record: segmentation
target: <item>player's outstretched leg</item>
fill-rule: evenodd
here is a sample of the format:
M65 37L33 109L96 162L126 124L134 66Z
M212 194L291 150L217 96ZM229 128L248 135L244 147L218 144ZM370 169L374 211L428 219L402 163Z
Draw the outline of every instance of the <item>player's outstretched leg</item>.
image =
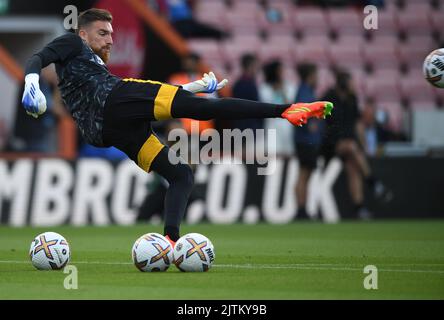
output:
M165 221L164 234L173 245L180 238L179 228L185 212L189 196L193 186L193 172L189 165L181 163L175 165L171 164L168 157L168 153L171 152L168 147L164 147L158 154L151 164L151 170L159 174L168 181L169 185L165 198L164 207L164 215Z
M320 118L324 118L332 113L333 105L331 102L323 101L308 103L282 104L275 104L265 103L248 100L231 98L211 99L196 96L184 90L179 90L174 99L171 106L171 116L174 118L190 118L198 120L221 119L238 119L261 118L276 118L281 117L287 119L291 124L300 126L306 123L308 119L313 117Z

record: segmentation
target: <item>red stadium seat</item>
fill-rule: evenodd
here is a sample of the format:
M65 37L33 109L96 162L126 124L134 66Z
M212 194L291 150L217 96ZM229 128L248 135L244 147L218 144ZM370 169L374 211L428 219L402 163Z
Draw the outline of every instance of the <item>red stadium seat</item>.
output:
M399 86L399 77L398 72L394 71L392 72L388 71L382 72L376 72L370 76L368 76L365 85L365 95L369 97L374 97L375 100L379 102L396 102L400 101L401 97Z
M404 43L399 46L399 54L402 62L411 68L418 68L422 67L424 60L429 53L436 47L435 43L430 36L410 36L407 43Z
M398 14L398 23L399 29L403 31L410 36L413 35L430 35L432 30L432 26L429 17L428 12L424 11L414 12L416 11L406 11Z
M309 35L318 34L327 34L330 30L325 12L322 9L313 7L314 8L301 8L303 7L293 10L292 19L294 27L303 34L311 34Z
M362 34L364 30L362 20L362 15L352 8L346 9L331 9L327 11L327 19L329 20L330 28L335 31L339 34L354 34L358 35Z
M436 100L432 85L431 85L423 78L422 74L409 74L409 76L402 77L400 82L401 92L403 97L408 99L412 104L412 108L416 102L416 104L427 105L436 105Z
M371 45L384 47L385 46L391 46L396 45L399 43L399 39L397 34L396 33L388 34L374 32L371 42L369 44Z
M311 62L316 64L322 67L329 67L330 63L329 57L327 53L327 49L328 43L319 43L315 41L316 37L312 37L310 41L306 41L298 43L297 46L293 47L293 55L294 59L297 63L304 62Z
M218 27L218 28L225 29L226 24L225 13L227 9L223 1L215 0L208 0L204 1L197 1L194 13L197 20L204 23L211 24Z
M304 38L295 42L296 47L301 45L302 46L306 44L316 44L320 46L326 46L330 45L331 41L330 36L329 38L328 34L324 33L325 34L306 34Z
M220 46L218 41L214 40L198 40L193 39L188 41L188 43L190 50L200 55L204 59L208 62L215 61L223 61L224 59Z
M370 43L366 46L365 46L363 51L364 55L364 59L366 63L369 63L375 67L377 66L379 67L398 68L399 64L398 51L397 44L394 43L390 44L388 43L383 45L376 43Z
M382 10L378 12L378 28L375 30L370 30L370 34L374 35L383 34L396 34L397 30L396 15L396 10L391 11L389 10Z
M442 32L443 18L443 12L444 8L440 8L442 9L437 11L432 11L429 16L430 18L430 20L433 30L440 32ZM444 2L440 5L444 6Z
M248 12L256 14L260 13L263 9L257 0L244 0L242 1L232 1L232 6L228 8L231 10L239 12L243 11L244 12ZM224 2L224 0L219 0L220 2ZM207 1L208 0L203 0L203 2Z
M250 34L257 33L259 29L259 26L256 12L240 11L230 10L226 12L226 19L227 29L234 33L239 33Z
M405 3L404 11L409 12L417 13L420 12L425 12L428 16L432 10L432 8L430 4L430 1L426 0L406 0Z
M295 39L291 36L281 36L280 37L276 36L268 39L268 41L262 43L259 52L260 57L263 62L267 61L274 58L278 58L284 62L289 64L293 62L292 48L294 44Z
M234 62L238 63L241 56L245 53L257 53L261 45L262 41L257 35L249 35L245 34L245 35L241 34L241 35L237 34L230 40L226 41L221 45L223 54L226 60L232 64Z
M328 46L328 51L331 63L336 66L347 68L362 68L364 59L362 53L362 47L359 43L349 42L340 42L338 43L334 43Z

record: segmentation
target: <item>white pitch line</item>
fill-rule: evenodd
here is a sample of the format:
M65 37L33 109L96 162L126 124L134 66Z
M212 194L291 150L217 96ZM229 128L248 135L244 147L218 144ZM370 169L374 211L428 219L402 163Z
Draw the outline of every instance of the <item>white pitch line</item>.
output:
M282 269L305 270L334 271L362 271L363 268L342 264L313 264L307 263L309 264L216 264L212 267L223 268L254 269ZM418 273L444 274L444 270L434 270L412 269L387 269L378 267L378 270L382 272ZM112 265L132 265L132 262L111 262L89 261L71 261L71 265L80 264ZM27 261L4 260L0 260L0 263L8 264L27 264L31 262ZM415 266L416 265L399 265L400 266ZM428 264L432 266L436 264ZM441 265L440 263L435 265ZM389 264L384 266L390 266Z

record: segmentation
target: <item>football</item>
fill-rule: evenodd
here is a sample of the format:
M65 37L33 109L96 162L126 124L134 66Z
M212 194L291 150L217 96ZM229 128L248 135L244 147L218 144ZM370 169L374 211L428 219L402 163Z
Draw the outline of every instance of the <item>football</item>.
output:
M45 232L35 237L31 244L29 254L33 266L39 270L58 270L64 268L69 262L71 254L69 244L63 236L54 232Z
M444 88L444 48L440 48L442 49L437 49L433 51L425 58L423 66L423 70L425 78L429 82L436 87L440 88Z
M145 272L166 271L173 261L173 251L170 243L163 235L156 233L148 233L137 239L132 248L132 257L134 265L141 271Z
M176 243L174 249L174 262L178 269L184 272L199 272L208 271L211 267L215 259L215 254L214 247L210 240L202 234L196 233L190 233L181 237Z

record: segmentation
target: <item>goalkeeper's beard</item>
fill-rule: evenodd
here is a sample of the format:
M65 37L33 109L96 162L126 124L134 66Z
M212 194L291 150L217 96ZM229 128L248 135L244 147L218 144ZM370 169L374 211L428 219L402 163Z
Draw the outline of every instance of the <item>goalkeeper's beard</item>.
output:
M109 59L110 59L111 49L112 48L107 47L103 47L98 50L94 50L95 54L96 54L105 62L103 63L108 63Z

